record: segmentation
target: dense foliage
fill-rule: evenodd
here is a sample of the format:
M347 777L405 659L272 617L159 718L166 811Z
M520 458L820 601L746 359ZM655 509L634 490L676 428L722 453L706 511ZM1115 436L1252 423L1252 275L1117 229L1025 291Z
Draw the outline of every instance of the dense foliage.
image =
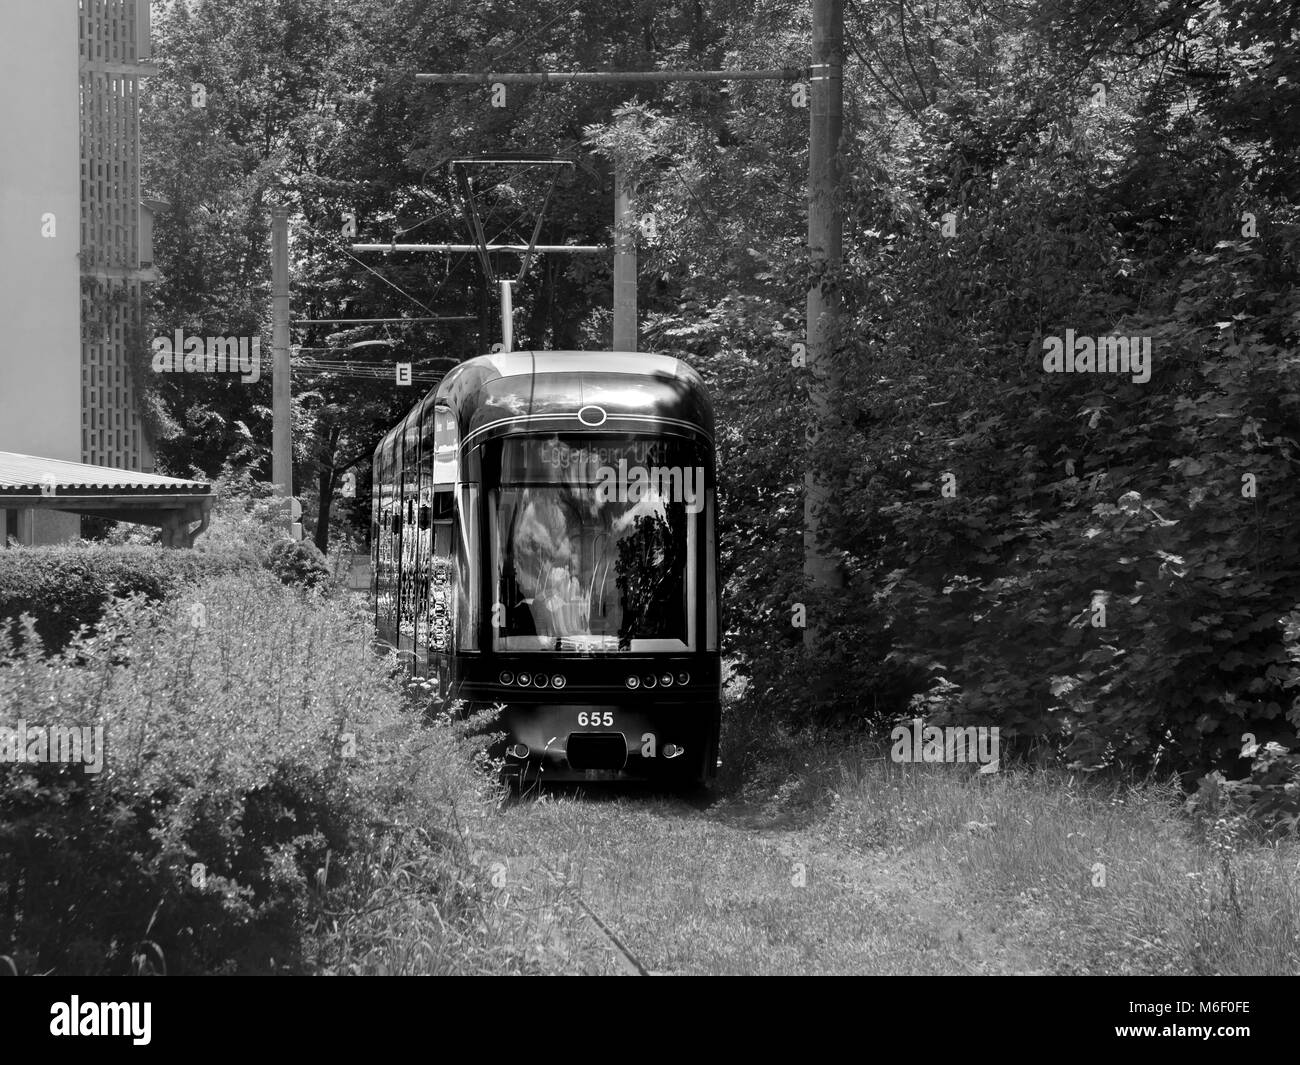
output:
M111 604L95 635L79 637L60 655L45 654L31 628L21 650L0 632L0 744L21 727L87 729L86 764L16 760L7 748L0 775L0 965L24 973L271 973L319 971L321 934L375 910L374 867L408 864L401 891L437 906L451 947L461 947L464 972L482 950L475 933L479 885L457 839L456 803L472 804L481 787L445 730L431 729L407 712L390 665L356 639L357 606L342 597L304 596L257 570L198 583L177 599L153 605L138 596Z

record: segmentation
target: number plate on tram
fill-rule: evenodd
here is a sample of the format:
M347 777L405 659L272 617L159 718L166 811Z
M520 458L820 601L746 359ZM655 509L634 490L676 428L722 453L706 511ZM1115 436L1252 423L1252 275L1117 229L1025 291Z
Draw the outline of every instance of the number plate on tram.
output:
M577 716L577 722L580 727L599 727L610 728L614 727L614 711L580 711Z

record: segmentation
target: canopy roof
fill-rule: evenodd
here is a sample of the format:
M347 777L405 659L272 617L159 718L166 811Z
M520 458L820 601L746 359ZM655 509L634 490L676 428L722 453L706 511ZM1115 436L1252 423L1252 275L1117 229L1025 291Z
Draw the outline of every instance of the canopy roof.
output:
M195 537L206 529L215 493L210 484L152 474L16 453L0 451L0 507L51 509L161 527L166 546L191 546ZM202 522L192 533L187 526L194 521Z

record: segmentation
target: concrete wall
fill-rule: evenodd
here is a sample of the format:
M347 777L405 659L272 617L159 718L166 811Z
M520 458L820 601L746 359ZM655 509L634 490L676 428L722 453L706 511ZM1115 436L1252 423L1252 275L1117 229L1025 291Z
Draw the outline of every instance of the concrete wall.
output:
M77 0L5 0L0 38L0 65L9 88L0 111L0 324L0 449L76 461L81 461L79 48ZM34 515L36 543L75 536L78 518L44 511ZM54 214L54 237L42 236L43 215Z

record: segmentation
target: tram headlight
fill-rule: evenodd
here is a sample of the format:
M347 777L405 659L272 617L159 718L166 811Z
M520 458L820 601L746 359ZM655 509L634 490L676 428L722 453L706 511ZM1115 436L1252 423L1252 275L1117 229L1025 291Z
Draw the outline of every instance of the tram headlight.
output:
M518 675L517 679L518 685L526 687L531 683L531 679L529 673L523 672Z
M626 688L634 690L640 687L640 679L634 675L631 675L626 678Z
M542 688L547 687L549 683L548 678L544 673L540 672L534 675L533 682L535 687Z
M666 687L671 687L673 684L673 675L669 672L665 672L659 676L659 685Z
M499 675L499 683L507 686L513 684L515 678L513 673L509 671L502 671Z
M684 671L677 674L677 683L680 685L684 685L688 684L690 680L690 673Z
M556 674L551 679L551 686L556 689L561 689L565 687L567 683L566 678L562 675Z
M644 677L642 680L643 685L648 688L654 688L657 684L657 678L652 674Z

